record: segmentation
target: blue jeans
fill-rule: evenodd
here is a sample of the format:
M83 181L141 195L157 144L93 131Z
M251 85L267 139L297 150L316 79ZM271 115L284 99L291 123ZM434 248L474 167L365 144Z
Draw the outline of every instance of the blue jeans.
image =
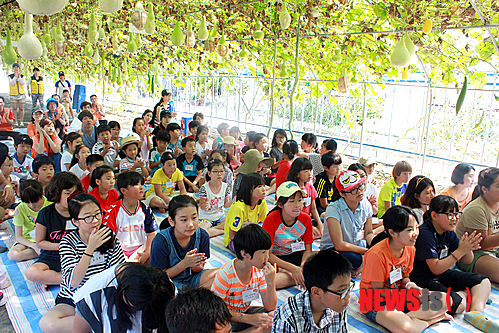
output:
M349 252L343 252L337 251L340 253L348 259L352 265L354 269L359 269L357 268L361 267L363 260L363 256L357 253Z
M37 109L37 103L38 101L40 106L38 109L44 111L44 107L43 102L44 104L43 98L44 100L44 94L31 94L32 102L32 110L33 110Z

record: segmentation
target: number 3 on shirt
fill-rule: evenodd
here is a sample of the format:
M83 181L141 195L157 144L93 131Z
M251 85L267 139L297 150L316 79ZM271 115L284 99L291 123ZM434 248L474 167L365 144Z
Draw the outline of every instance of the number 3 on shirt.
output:
M235 217L235 219L233 223L234 228L235 227L238 227L239 223L241 218L239 217Z

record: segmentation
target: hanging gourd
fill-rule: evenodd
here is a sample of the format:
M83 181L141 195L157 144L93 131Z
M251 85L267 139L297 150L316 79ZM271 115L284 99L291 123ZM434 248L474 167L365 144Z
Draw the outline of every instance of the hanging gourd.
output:
M177 21L174 29L172 35L171 40L174 46L182 46L180 45L184 44L185 38L185 36L182 31L180 25L181 24Z
M427 34L431 32L432 30L432 23L431 19L427 19L424 24L422 29L423 33Z
M52 40L51 36L48 22L46 22L45 25L45 32L43 36L42 35L42 40L44 41L46 45L50 44L52 41Z
M91 43L89 41L86 46L84 50L84 54L88 57L92 57L94 53L94 51Z
M344 75L338 79L338 90L342 93L347 93L349 90L350 86L350 82L348 76Z
M286 78L290 75L288 73L286 64L284 64L286 63L282 64L280 74L279 72L279 77L282 78Z
M36 60L42 56L43 50L41 43L38 39L34 34L32 28L32 15L25 12L25 17L24 32L23 36L18 40L17 48L19 55L23 58L29 60Z
M105 39L106 37L105 31L103 27L100 27L98 31L98 35L99 39Z
M404 37L404 43L410 55L411 60L412 58L415 54L415 46L409 36L406 34Z
M343 57L341 55L341 50L338 48L336 48L334 52L335 53L331 58L332 62L336 63L340 63L342 61Z
M244 57L248 56L249 53L248 52L245 48L242 48L239 54L239 57Z
M291 23L291 17L287 9L286 3L284 1L281 6L281 11L280 9L279 17L280 25L282 29L288 29Z
M141 2L137 2L135 9L132 13L131 17L131 21L134 26L139 30L143 30L145 26L146 18L147 20L147 15L143 6Z
M63 55L65 51L65 37L64 39L61 23L61 21L58 21L55 29L52 29L52 31L56 30L53 39L53 45L55 53L58 56L63 56Z
M117 86L122 86L123 82L121 72L119 69L117 70L118 74L116 82L119 85Z
M137 51L138 47L135 41L132 37L132 33L129 33L129 41L127 47L127 49L129 53L133 53Z
M219 41L217 47L217 51L218 55L222 57L226 57L229 51L228 47L227 47L224 34L222 34L222 36Z
M218 37L217 27L216 22L215 24L211 30L210 29L209 35L212 39L213 40Z
M407 67L410 63L410 54L405 45L405 38L402 37L398 42L395 47L393 52L390 57L390 61L393 66L402 68L403 67Z
M91 16L88 33L87 35L88 37L88 41L93 44L96 44L98 40L98 30L96 20L94 13L92 13Z
M192 25L190 22L188 25L186 37L185 46L190 48L194 46L196 44L195 35L193 31L192 30Z
M158 73L160 70L160 69L157 59L156 59L151 67L151 71L154 73Z
M106 13L112 13L117 11L121 9L123 5L123 0L99 0L99 5L102 11Z
M141 47L143 43L142 42L141 35L139 34L137 34L136 41L135 39L138 48L140 48Z
M42 57L45 59L47 59L48 51L47 47L44 41L42 39L41 43L42 47Z
M168 70L168 74L173 75L175 75L175 70L171 68Z
M462 107L467 93L468 83L467 77L465 76L464 82L460 93L456 104L456 114L457 116Z
M92 59L92 63L95 65L99 65L100 61L100 57L98 49L98 47L95 51L95 52Z
M209 34L206 25L206 21L204 16L203 18L198 29L198 31L197 36L199 40L204 41L207 39L208 39Z
M263 31L261 30L262 28L262 26L260 22L258 21L256 21L255 30L252 34L253 38L256 40L261 40L263 39L265 35Z
M115 67L113 67L112 70L112 74L111 81L112 83L116 83L117 81L117 71Z
M153 34L155 31L155 17L152 3L149 3L148 12L148 14L145 25L145 29L146 33L151 34Z
M128 81L128 67L127 60L125 57L124 61L123 70L122 76L124 81Z
M114 52L117 52L119 47L119 43L116 31L113 35L112 41L112 45Z
M17 58L17 55L12 45L11 40L10 31L7 27L6 45L3 51L2 56L3 59L6 64L10 66L11 65L16 62Z
M69 0L17 0L19 5L24 12L34 15L51 15L56 13L62 10L67 4Z

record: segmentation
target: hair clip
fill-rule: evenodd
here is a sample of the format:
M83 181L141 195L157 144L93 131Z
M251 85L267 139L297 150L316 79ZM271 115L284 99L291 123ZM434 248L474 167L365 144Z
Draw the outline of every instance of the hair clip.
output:
M77 190L75 191L70 195L68 197L67 201L69 202L71 200L77 195L81 193L83 193Z
M427 177L423 176L422 177L418 179L416 183L416 187L418 187L420 182Z

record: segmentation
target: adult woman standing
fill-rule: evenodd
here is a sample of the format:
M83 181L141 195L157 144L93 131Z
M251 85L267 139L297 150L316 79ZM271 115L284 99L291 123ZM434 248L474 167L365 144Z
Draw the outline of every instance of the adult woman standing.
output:
M454 185L449 187L440 193L440 195L447 195L453 197L457 201L459 206L459 210L462 211L468 203L472 200L473 186L475 183L475 170L473 166L469 164L465 163L459 163L455 168L452 173L451 180Z
M23 126L24 113L25 93L25 86L26 84L24 75L20 73L20 65L17 63L13 63L13 69L14 73L9 75L8 75L10 87L10 91L9 93L12 106L12 111L14 115L14 124ZM19 119L19 123L16 119L17 113L17 109L19 109L20 118Z
M163 89L161 94L161 98L159 102L155 105L154 109L153 116L149 124L154 128L158 126L160 122L160 113L163 111L170 111L173 118L174 118L178 115L175 111L174 113L173 101L171 101L172 96L171 92L169 92L165 89Z

